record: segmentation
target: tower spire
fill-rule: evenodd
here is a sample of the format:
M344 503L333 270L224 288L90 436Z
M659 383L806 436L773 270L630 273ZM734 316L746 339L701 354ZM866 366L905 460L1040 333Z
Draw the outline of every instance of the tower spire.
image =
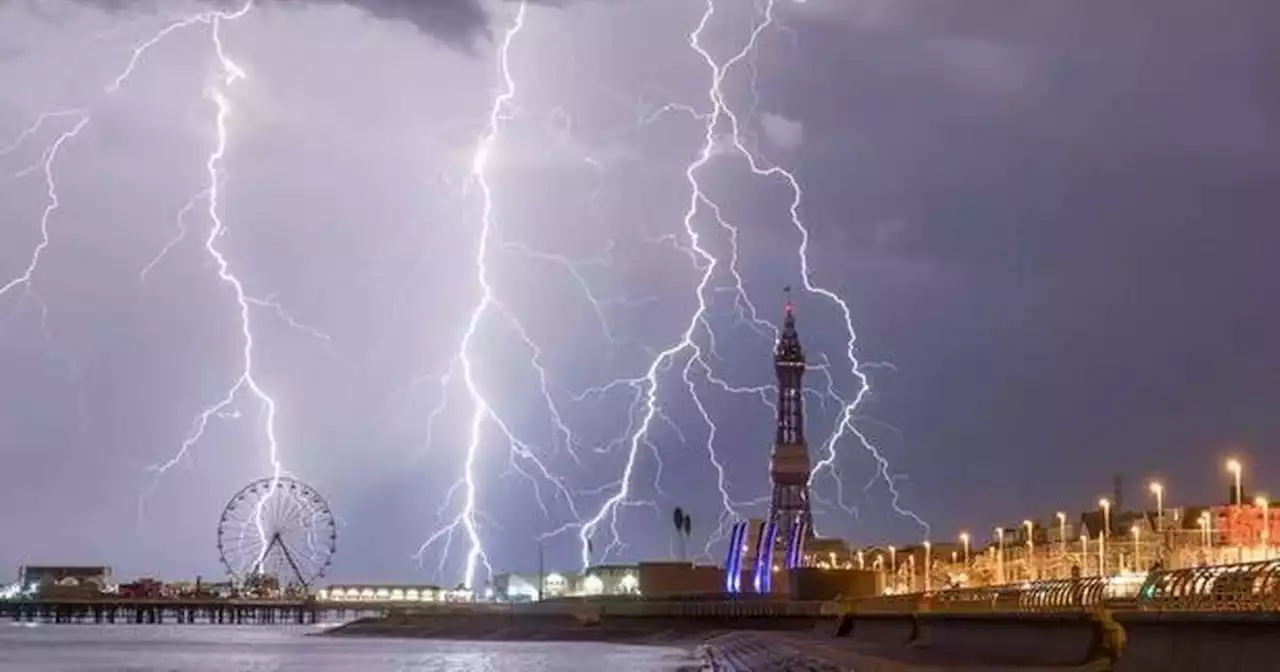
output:
M786 295L783 324L774 350L774 362L778 392L775 442L772 450L770 471L772 484L769 525L786 544L785 563L789 570L804 563L803 543L814 534L809 496L810 462L804 434L803 378L806 368L806 360L797 330L794 306L789 286L784 288Z
M776 444L804 444L803 421L803 396L802 380L806 365L806 361L797 331L793 304L790 299L790 287L785 287L788 297L784 307L784 323L777 342L774 355L779 397L778 405Z

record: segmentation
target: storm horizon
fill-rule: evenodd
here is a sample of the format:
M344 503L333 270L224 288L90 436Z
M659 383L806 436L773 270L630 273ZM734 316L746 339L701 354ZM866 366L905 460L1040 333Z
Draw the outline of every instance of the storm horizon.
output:
M1274 372L1280 370L1280 318L1266 295L1280 280L1272 219L1280 202L1280 90L1266 75L1280 61L1279 8L1265 0L1174 7L1156 0L1028 6L1015 0L842 0L489 2L291 1L146 3L0 0L0 440L5 456L0 564L110 565L121 576L219 577L218 518L241 487L277 473L299 479L325 497L337 523L337 551L324 581L482 583L494 572L554 568L674 557L673 507L691 514L694 554L718 562L728 521L765 515L775 425L773 345L789 301L808 361L804 401L816 530L858 545L953 540L958 532L1092 508L1122 474L1138 507L1148 477L1167 483L1170 506L1224 499L1223 457L1243 459L1251 493L1280 478Z

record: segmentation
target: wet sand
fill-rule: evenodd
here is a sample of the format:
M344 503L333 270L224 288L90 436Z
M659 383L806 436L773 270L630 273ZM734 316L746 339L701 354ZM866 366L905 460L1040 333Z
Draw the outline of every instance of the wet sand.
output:
M379 637L487 641L583 641L665 646L693 646L728 632L748 630L807 630L813 628L813 622L790 619L694 619L630 617L608 617L591 623L563 615L462 614L399 614L361 619L326 631L323 636L346 637Z

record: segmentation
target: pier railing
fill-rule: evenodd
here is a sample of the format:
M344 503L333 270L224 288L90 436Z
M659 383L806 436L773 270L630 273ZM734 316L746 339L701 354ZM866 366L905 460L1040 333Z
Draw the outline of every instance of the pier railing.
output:
M1093 611L1103 608L1116 611L1191 612L1280 612L1280 559L1258 562L1154 571L1144 575L1127 575L1038 581L1000 586L953 589L922 593L882 596L856 601L845 605L860 613L898 614L928 612L943 613L1053 613Z

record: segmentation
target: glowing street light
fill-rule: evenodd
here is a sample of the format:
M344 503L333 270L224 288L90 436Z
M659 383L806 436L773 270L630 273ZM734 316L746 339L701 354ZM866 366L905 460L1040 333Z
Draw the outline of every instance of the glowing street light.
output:
M925 592L931 592L931 580L930 576L931 558L931 541L925 540L923 544L925 554L924 559L924 588Z
M997 565L998 582L1002 585L1005 583L1004 558L1004 529L998 526L995 531L998 540Z
M963 558L965 567L968 567L970 560L970 536L968 532L961 532L959 538L963 547Z
M1033 579L1037 578L1035 570L1034 545L1034 523L1030 520L1024 520L1022 523L1026 530L1027 564L1028 575Z
M1231 458L1226 461L1225 466L1226 470L1232 475L1234 480L1235 500L1236 505L1243 505L1242 484L1242 464L1237 458Z
M1108 534L1111 524L1111 509L1112 503L1107 498L1101 498L1098 503L1104 514L1104 523L1101 535L1104 537Z
M1164 485L1157 481L1152 481L1149 486L1149 491L1155 496L1157 505L1157 531L1162 533L1164 530L1164 507L1163 503Z
M1099 576L1106 576L1106 540L1111 523L1111 502L1105 498L1099 499L1099 505L1104 514L1104 523L1103 528L1099 534Z

